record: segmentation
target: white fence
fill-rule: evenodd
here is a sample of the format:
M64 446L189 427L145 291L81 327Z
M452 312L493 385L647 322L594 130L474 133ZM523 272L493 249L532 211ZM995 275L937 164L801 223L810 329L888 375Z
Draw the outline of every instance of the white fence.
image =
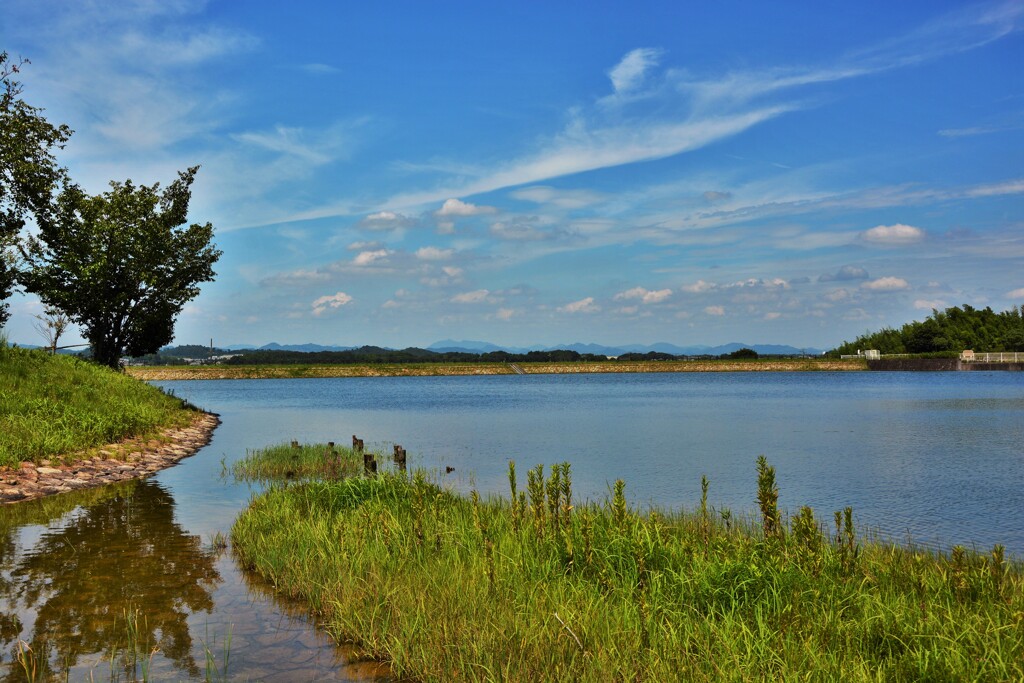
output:
M1013 363L1020 362L1024 362L1024 352L994 352L992 353L974 353L970 355L963 354L961 358L964 362L1009 362Z

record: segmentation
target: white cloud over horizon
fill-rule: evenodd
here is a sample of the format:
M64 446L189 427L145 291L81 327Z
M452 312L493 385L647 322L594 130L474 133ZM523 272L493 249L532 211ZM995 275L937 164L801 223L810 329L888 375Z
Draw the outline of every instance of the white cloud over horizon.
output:
M354 297L340 291L335 294L322 296L315 300L311 305L313 315L318 317L329 311L338 309L352 302Z

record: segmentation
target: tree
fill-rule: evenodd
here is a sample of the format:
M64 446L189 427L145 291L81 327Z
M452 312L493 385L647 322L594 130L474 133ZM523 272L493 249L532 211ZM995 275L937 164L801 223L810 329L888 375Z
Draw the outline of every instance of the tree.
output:
M122 355L139 356L154 352L172 340L175 319L185 304L199 294L199 284L214 279L213 265L222 253L212 245L213 226L209 223L184 227L197 165L184 172L161 193L159 184L135 186L130 179L123 183L112 181L110 191L91 197L72 184L59 195L53 217L40 223L39 236L28 239L21 252L29 268L20 277L28 291L37 294L45 304L60 309L81 327L97 362L117 369Z
M51 150L62 147L73 132L65 125L54 127L41 114L41 109L30 106L21 99L22 85L12 78L28 60L10 61L6 52L0 52L0 165L0 327L9 317L8 307L5 301L10 295L16 278L16 272L13 248L28 216L39 220L51 213L53 193L64 177L64 172L57 164Z
M63 335L71 323L70 319L64 312L54 308L47 308L42 315L35 316L38 321L32 325L40 335L44 337L47 346L54 355L58 349L59 340Z

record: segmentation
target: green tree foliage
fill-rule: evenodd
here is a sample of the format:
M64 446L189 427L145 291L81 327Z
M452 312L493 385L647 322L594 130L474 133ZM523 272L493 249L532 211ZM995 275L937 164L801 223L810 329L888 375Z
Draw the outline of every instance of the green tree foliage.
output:
M200 283L214 279L213 265L222 253L212 245L213 225L193 224L184 229L196 166L179 173L179 177L160 193L159 184L135 186L131 180L111 183L111 191L91 197L76 186L69 186L59 195L53 219L40 222L39 236L29 239L21 252L30 268L20 277L27 290L37 294L44 303L64 311L82 328L97 362L116 368L122 355L139 356L156 351L173 338L174 321L186 302L198 295Z
M759 354L751 348L742 348L730 353L721 355L720 358L725 359L736 359L740 360L745 359L759 359Z
M53 191L64 178L63 170L57 164L51 150L62 147L71 135L71 129L64 125L52 126L41 114L42 110L28 104L21 99L22 85L12 78L27 61L11 62L6 52L0 52L0 327L4 324L9 316L5 301L12 291L16 276L13 248L28 216L39 220L49 215L52 210Z
M976 309L968 305L948 308L943 311L934 310L927 319L908 323L898 330L886 328L874 333L868 332L851 342L845 342L830 353L834 355L853 355L859 350L876 349L885 354L958 352L968 349L980 352L1024 351L1024 306L1011 308L1005 312L995 313L990 307Z

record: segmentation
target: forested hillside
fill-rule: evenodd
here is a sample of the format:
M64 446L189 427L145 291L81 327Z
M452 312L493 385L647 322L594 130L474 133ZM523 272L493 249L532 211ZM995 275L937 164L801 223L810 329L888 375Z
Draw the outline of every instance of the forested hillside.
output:
M887 328L860 336L852 342L845 342L829 354L840 355L855 354L859 350L876 349L885 354L955 352L969 349L979 352L1010 351L1024 351L1024 306L997 313L990 308L976 309L968 305L952 307L940 312L935 309L926 320L907 323L899 329Z

